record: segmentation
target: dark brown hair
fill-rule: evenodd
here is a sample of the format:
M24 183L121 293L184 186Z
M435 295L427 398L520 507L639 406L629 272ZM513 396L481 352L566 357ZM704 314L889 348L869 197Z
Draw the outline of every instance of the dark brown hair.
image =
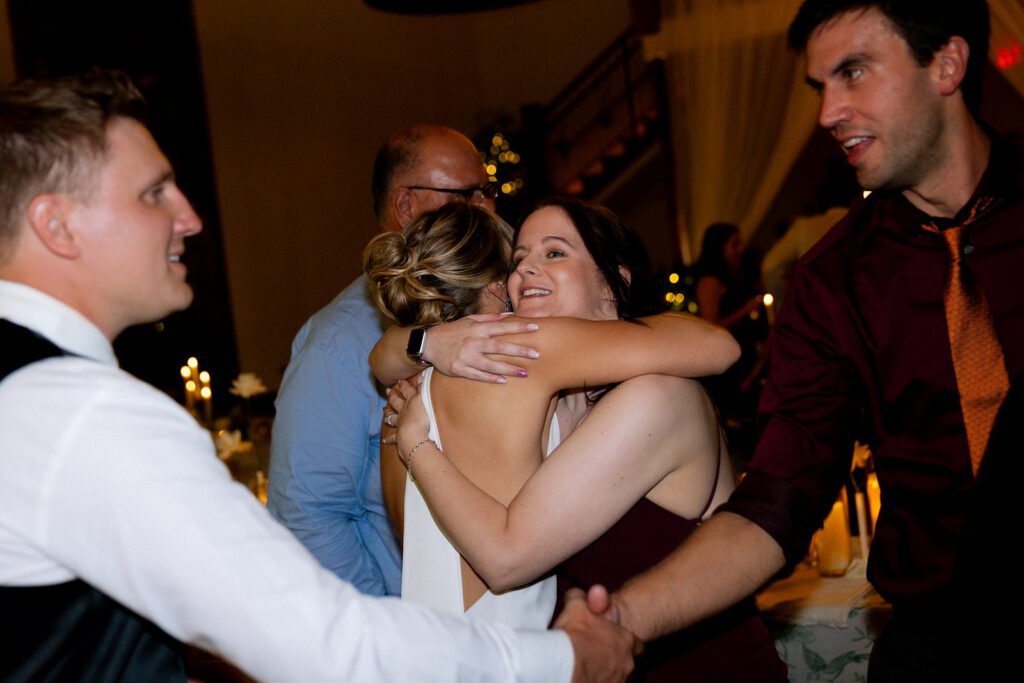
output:
M819 27L846 12L877 9L892 23L909 48L919 65L925 66L931 63L935 53L954 36L961 36L968 44L970 51L966 74L961 86L965 104L976 117L981 105L982 72L988 56L990 29L988 6L985 0L805 0L789 29L789 42L792 47L803 51L812 33Z

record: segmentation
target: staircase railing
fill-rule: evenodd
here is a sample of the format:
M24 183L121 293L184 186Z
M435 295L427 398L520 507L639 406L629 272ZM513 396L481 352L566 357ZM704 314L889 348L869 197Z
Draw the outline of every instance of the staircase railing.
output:
M581 193L587 178L602 175L608 160L624 156L632 141L649 135L649 123L659 116L663 80L659 62L648 62L644 57L641 40L632 29L623 34L558 94L546 109L544 155L546 159L548 186L556 192Z

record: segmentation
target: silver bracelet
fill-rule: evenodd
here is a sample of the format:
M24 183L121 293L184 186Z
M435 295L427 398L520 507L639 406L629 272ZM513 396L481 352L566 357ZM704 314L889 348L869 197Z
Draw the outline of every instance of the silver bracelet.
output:
M413 447L409 452L406 458L406 462L407 472L410 478L415 481L412 471L412 458L413 454L419 447L428 442L434 442L428 437L423 439L413 446Z

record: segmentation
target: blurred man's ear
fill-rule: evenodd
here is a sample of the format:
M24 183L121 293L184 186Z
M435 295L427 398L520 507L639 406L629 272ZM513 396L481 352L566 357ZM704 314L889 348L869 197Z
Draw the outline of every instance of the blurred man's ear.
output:
M415 198L412 190L404 187L397 187L392 189L389 200L389 207L394 219L394 224L388 226L392 229L399 230L412 221L417 215L417 208Z
M44 246L51 252L63 258L74 259L80 255L80 244L69 220L74 204L74 200L66 196L54 194L44 194L36 197L30 202L28 210L28 224L30 229Z

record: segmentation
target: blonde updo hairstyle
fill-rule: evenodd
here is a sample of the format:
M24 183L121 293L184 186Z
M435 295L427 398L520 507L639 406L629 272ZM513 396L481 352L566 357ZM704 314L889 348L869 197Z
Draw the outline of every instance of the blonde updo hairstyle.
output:
M481 292L489 283L504 282L507 275L512 236L512 228L495 214L478 206L455 202L423 214L406 226L400 233L389 232L376 236L363 252L363 270L374 285L377 305L384 313L402 325L425 325L450 321L476 312Z

